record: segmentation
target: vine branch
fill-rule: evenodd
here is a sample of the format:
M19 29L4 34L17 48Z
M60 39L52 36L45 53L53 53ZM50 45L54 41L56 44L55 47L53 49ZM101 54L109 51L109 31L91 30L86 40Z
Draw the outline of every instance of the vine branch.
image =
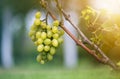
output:
M92 50L86 46L80 41L78 40L80 39L78 39L65 27L63 23L60 24L61 28L74 40L77 45L82 47L84 49L91 55L95 58L100 62L104 64L106 64L112 67L113 69L118 70L118 68L115 63L112 62L104 53L99 47L91 42L82 32L77 26L73 24L69 17L64 11L62 8L60 8L58 0L56 0L56 2L57 6L56 4L57 7L61 12L66 20L75 28L78 33L83 39L85 41L90 45L94 47L95 51L96 49L102 57L100 57ZM56 16L49 10L47 6L43 7L48 11L48 14L54 19L52 20L57 20ZM45 0L41 0L43 1L44 4L45 2Z

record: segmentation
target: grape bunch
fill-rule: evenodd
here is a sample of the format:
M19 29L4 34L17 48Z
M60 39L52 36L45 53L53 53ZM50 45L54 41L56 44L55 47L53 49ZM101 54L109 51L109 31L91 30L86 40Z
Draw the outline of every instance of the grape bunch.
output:
M35 16L36 20L35 18L33 25L32 24L31 28L29 32L29 35L31 39L37 47L37 50L39 53L36 58L36 60L42 64L44 64L44 63L52 60L54 55L55 55L56 51L56 49L57 49L59 45L63 43L63 39L62 37L64 33L64 32L63 30L59 28L59 22L58 20L52 21L54 22L50 25L49 25L45 22L41 20L40 21L41 14L40 12L36 12Z

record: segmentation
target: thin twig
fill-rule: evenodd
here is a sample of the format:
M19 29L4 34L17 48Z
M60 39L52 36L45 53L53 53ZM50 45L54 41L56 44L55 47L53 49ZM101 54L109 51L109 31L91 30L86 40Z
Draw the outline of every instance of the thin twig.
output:
M59 9L60 19L62 23L64 22L62 12L61 13L62 6L58 4L56 4L58 11ZM58 0L54 0L57 2L55 3L59 3L59 1Z
M48 15L49 13L47 11L46 18L46 24L48 24Z

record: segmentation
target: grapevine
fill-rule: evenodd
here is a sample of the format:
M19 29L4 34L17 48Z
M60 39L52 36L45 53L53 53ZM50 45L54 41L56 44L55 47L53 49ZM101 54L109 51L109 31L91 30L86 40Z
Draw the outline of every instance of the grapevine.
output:
M89 38L87 38L81 30L81 29L77 28L79 27L75 25L70 18L70 15L67 15L60 4L59 5L59 0L53 0L56 4L55 10L56 8L59 12L60 21L58 21L58 17L56 17L56 16L50 7L48 7L52 4L47 3L50 1L44 0L40 0L40 4L42 8L44 8L47 13L46 15L46 19L44 20L40 20L41 14L42 13L38 12L35 14L35 18L36 18L33 25L32 25L30 30L29 35L31 39L35 44L37 46L37 50L39 53L37 57L36 56L36 60L42 64L46 63L47 62L52 60L54 55L55 55L57 49L59 45L63 43L63 39L62 37L64 33L64 31L74 40L77 45L82 47L84 49L97 60L102 63L110 66L114 69L117 70L119 69L117 65L107 56L105 54L99 47L99 46L101 43L102 36L102 32L105 28L102 27L98 28L99 24L96 22L99 21L99 17L101 16L101 12L97 12L97 11L88 6L82 11L81 12L81 18L85 20L85 23L88 28L92 28L91 30L92 36ZM81 40L75 36L68 30L64 24L64 20L68 21L74 28L78 33L81 36L82 40ZM48 25L47 20L47 16L50 15L54 21L53 21L52 25ZM86 44L87 44L94 48L92 49L90 48L85 45ZM103 24L104 26L104 23Z

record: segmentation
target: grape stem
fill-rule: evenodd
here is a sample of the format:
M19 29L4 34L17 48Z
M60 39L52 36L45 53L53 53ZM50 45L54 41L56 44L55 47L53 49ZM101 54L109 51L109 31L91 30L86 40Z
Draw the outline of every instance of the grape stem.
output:
M48 14L49 14L47 11L46 17L45 21L46 19L46 24L48 24L48 20L47 22L48 18Z
M56 0L56 5L57 3L56 8L57 6L58 10L60 10L66 20L75 28L78 33L82 38L85 42L91 46L93 46L96 51L97 49L97 52L103 57L100 57L96 54L97 53L86 46L85 45L83 42L79 41L79 39L78 39L65 27L63 23L60 24L60 27L74 40L78 46L80 46L84 49L97 60L102 63L105 64L109 65L110 66L115 70L119 70L119 69L115 63L108 57L107 57L101 49L96 45L91 42L83 33L76 25L74 25L69 17L64 11L63 9L60 9L59 2L60 1ZM50 16L54 19L52 20L57 20L56 16L49 10L51 9L48 9L47 5L45 8ZM44 1L46 0L41 0Z

